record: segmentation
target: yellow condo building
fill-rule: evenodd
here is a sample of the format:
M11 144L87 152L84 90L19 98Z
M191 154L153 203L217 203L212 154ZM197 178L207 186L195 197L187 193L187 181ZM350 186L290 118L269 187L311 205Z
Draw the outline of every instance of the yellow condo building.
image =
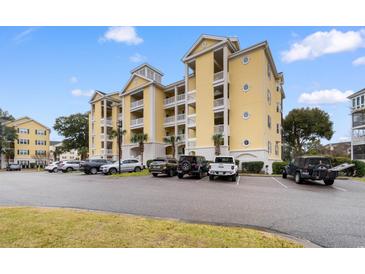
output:
M36 167L38 165L44 166L48 163L49 157L50 133L50 129L38 122L31 118L27 117L24 117L4 124L9 127L14 127L18 135L18 139L14 143L14 158L9 161L11 162L20 164L24 168Z
M123 158L139 157L138 144L130 143L132 134L143 132L149 136L145 144L144 161L157 157L171 155L171 147L163 142L165 136L180 136L181 140L177 145L177 155L186 154L205 156L209 160L213 160L215 151L212 136L217 133L221 133L225 139L221 147L221 154L235 156L240 162L249 161L263 161L270 171L272 162L281 160L282 137L281 132L282 110L284 95L283 86L284 78L282 73L278 73L267 42L263 42L241 50L238 38L202 35L181 59L184 64L184 79L167 85L162 84L163 73L149 64L143 64L132 70L130 78L120 92L108 94L96 90L90 101L91 106L90 117L90 157L118 159L118 147L116 139L110 139L109 133L117 127L118 121L122 121L123 129L127 131L123 138L122 150Z

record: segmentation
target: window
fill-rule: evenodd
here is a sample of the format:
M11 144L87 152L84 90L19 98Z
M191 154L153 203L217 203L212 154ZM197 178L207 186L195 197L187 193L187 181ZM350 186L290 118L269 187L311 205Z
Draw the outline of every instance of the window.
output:
M249 57L247 56L243 56L242 61L243 64L245 65L249 63Z
M29 139L18 139L18 144L29 144Z
M279 146L277 142L275 145L275 155L279 155Z
M361 98L361 105L364 106L364 95L362 95Z
M278 93L280 91L280 87L281 86L277 85L276 90Z
M19 128L18 131L19 133L24 134L29 134L29 129L23 128Z
M243 142L244 147L245 146L249 146L250 142L248 139L245 139Z
M267 90L267 100L269 105L271 105L271 94L270 90Z
M272 152L272 148L271 141L268 141L268 153L271 154Z
M46 130L35 130L35 134L38 135L46 135Z
M281 125L277 124L277 128L276 131L277 129L277 134L281 133L280 132L280 126Z
M249 112L245 112L243 113L243 117L246 121L248 119L250 115Z
M281 104L279 103L277 103L276 110L278 113L281 112Z
M272 116L268 115L268 127L271 128L271 117Z
M37 145L46 145L46 141L44 140L36 140L35 143Z
M21 155L29 155L29 150L25 150L24 149L16 151L19 152L16 154Z
M353 108L355 108L356 102L355 98L352 99Z
M357 97L357 107L361 106L360 105L360 97Z
M41 156L46 155L46 151L44 150L36 150L35 153L35 155L40 155Z
M243 87L243 91L246 92L249 90L249 85L248 84L244 84Z

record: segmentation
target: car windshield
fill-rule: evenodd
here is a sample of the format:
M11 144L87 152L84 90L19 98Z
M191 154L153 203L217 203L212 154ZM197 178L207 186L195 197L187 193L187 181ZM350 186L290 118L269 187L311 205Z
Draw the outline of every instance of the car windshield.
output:
M330 165L330 160L327 158L309 158L311 159L307 159L307 165L313 165L311 166L322 164L326 165Z
M192 156L181 156L180 159L180 161L188 161L194 163L196 163L196 157Z
M155 159L151 162L156 163L162 163L167 161L164 159Z
M215 163L233 163L233 158L231 157L218 157L215 159Z

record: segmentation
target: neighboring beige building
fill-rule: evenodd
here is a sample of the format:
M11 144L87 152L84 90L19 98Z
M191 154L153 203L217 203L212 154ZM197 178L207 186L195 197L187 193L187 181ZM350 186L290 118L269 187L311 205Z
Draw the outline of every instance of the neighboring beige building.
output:
M78 154L78 150L72 149L71 151L62 153L63 154L58 155L57 154L55 158L54 152L55 152L57 147L61 147L62 146L62 142L59 142L51 141L50 152L50 161L67 161L76 160L80 160L80 155Z
M6 126L15 128L17 132L18 136L18 140L15 141L14 146L14 158L10 162L21 164L23 168L27 168L34 167L37 165L45 166L49 161L50 129L33 119L28 117L24 117L10 122L5 123Z
M283 89L284 78L282 73L278 73L267 42L263 42L241 50L238 38L202 35L192 46L183 57L185 76L182 80L166 85L162 84L163 73L149 64L144 64L132 70L130 78L120 92L108 94L96 90L90 102L91 106L90 119L90 157L117 159L117 140L109 138L108 132L117 128L118 121L122 122L123 128L127 131L123 141L123 158L139 157L138 145L130 142L131 137L137 133L145 133L149 136L145 146L144 157L145 161L158 156L171 155L171 147L162 141L165 136L180 136L181 140L177 145L178 154L191 154L202 155L211 160L215 157L212 136L220 132L224 138L222 153L232 155L241 161L264 161L271 171L271 162L281 160L282 136L281 132L282 110L282 103L285 96Z

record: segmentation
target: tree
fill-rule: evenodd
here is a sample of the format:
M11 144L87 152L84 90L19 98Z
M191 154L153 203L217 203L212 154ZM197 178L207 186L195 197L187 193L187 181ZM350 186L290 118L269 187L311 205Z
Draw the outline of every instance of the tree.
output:
M172 147L172 152L173 158L175 158L176 150L176 143L180 141L181 139L181 137L180 136L176 136L176 138L173 134L172 136L168 136L163 139L164 142L171 145Z
M333 129L333 125L328 114L322 110L318 108L301 108L291 110L285 118L283 122L283 135L286 145L292 149L292 153L294 157L306 153L309 148L318 141L322 138L326 138L329 141L334 133Z
M147 141L148 137L148 135L143 133L136 133L138 134L134 134L131 138L131 142L134 143L138 143L139 147L140 154L141 156L141 161L143 165L143 160L144 146L144 142Z
M122 157L122 151L123 137L127 132L127 131L120 128L120 135L118 133L118 130L111 130L109 134L108 134L110 139L114 139L117 138L118 144L118 151L121 159ZM120 140L119 141L119 136L120 136Z
M88 114L77 113L69 116L64 116L57 118L55 122L54 129L61 135L65 137L62 142L62 146L64 151L70 151L73 149L78 150L82 160L86 159L88 151L89 145L89 125Z
M6 122L15 120L13 119L15 118L6 111L3 111L0 107L0 159L3 154L5 154L6 159L8 164L9 164L9 160L13 158L15 153L14 150L14 142L18 137L16 131L13 127L8 127L4 125Z
M56 146L54 151L53 154L53 160L56 161L57 161L57 158L63 153L64 153L62 146Z
M216 134L215 133L212 137L213 143L214 141L215 151L215 155L217 155L217 156L221 154L220 146L221 146L224 141L224 138L222 134L220 133Z

